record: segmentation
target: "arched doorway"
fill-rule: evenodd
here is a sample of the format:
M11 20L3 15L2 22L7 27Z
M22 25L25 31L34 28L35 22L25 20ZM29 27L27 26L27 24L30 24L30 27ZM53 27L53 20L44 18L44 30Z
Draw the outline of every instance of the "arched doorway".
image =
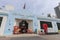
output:
M19 25L20 30L21 28L20 33L27 33L28 25L27 21L26 20L22 20L19 24Z

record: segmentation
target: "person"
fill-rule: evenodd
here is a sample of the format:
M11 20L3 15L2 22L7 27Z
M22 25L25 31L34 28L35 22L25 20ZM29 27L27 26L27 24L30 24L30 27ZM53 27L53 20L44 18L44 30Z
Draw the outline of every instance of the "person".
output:
M48 24L45 23L44 22L43 27L45 34L47 33Z

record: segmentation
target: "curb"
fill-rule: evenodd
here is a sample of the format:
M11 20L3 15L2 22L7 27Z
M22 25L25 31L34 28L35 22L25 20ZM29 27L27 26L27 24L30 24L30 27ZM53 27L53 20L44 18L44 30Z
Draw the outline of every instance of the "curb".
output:
M12 35L8 36L10 35L4 37L29 37L40 36L37 34L20 34L18 35Z

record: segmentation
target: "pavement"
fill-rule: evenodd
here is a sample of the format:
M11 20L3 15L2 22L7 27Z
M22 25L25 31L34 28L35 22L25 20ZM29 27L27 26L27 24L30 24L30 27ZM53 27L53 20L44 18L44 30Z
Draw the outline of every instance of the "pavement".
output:
M39 37L36 36L32 37L19 37L7 38L0 38L0 40L46 40L46 39Z
M40 35L34 34L19 34L21 35L16 35L8 36L0 37L0 40L47 40L44 38L38 36Z
M0 40L60 40L60 34L53 34L47 35L43 35L31 34L19 34L21 35L16 35L3 37L0 37Z
M32 37L24 37L12 38L9 40L46 40L46 39L36 36Z
M40 35L40 37L45 38L47 40L60 40L60 34L52 34L50 35Z

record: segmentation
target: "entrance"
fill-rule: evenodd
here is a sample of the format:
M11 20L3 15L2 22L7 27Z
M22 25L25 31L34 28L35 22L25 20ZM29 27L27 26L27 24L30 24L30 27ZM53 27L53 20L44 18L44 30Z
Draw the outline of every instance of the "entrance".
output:
M34 21L30 20L25 19L27 20L21 19L15 19L14 26L13 34L19 34L23 33L21 34L26 33L30 33L32 31L33 33L33 22Z
M20 32L23 33L27 33L28 27L28 22L27 24L26 20L22 20L19 24L19 28L21 29Z

